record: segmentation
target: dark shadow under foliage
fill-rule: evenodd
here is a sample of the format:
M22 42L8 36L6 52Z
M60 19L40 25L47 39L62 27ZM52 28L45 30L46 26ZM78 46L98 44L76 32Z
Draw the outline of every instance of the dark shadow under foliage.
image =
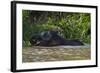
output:
M83 45L83 43L78 40L69 40L62 38L64 37L59 36L57 32L53 31L44 31L36 35L35 36L34 34L30 40L31 45L38 46L54 46L65 45L78 46Z

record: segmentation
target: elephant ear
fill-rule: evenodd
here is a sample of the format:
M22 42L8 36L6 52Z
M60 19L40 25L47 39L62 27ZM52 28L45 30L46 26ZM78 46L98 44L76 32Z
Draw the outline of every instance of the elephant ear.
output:
M41 39L45 41L49 41L50 40L52 36L50 32L51 31L43 31L42 33L41 31L40 37L41 35Z

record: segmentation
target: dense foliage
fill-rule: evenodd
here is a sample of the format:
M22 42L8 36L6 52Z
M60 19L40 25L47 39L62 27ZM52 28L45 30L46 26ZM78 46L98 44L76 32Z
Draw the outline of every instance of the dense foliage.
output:
M90 30L91 25L90 14L88 13L76 13L72 12L74 13L70 12L59 12L43 11L34 11L28 10L24 10L22 11L23 17L22 16L23 22L23 46L28 46L30 45L29 40L32 35L33 34L37 34L39 32L46 30L53 30L58 31L61 36L67 39L78 39L85 43L89 43L90 45L91 33L91 28Z

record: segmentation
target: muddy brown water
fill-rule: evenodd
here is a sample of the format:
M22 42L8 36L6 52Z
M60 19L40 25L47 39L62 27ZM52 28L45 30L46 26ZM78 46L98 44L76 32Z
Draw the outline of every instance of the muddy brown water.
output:
M85 46L61 46L47 47L38 46L28 47L24 47L22 50L22 60L24 63L31 62L41 62L56 61L65 61L69 60L67 61L72 60L86 60L91 59L91 50L89 45Z

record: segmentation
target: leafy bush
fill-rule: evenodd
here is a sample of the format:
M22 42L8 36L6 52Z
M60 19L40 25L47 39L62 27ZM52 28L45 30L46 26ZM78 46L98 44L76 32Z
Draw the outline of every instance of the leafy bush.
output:
M91 25L90 14L88 13L73 13L69 12L71 13L67 12L53 12L41 11L37 11L23 10L22 15L23 13L23 46L28 46L30 45L29 40L32 35L33 34L37 34L39 32L46 30L53 30L58 31L61 36L67 39L77 39L81 40L85 43L89 43L90 45L91 35L90 37L91 33L90 31L91 29L90 30Z

